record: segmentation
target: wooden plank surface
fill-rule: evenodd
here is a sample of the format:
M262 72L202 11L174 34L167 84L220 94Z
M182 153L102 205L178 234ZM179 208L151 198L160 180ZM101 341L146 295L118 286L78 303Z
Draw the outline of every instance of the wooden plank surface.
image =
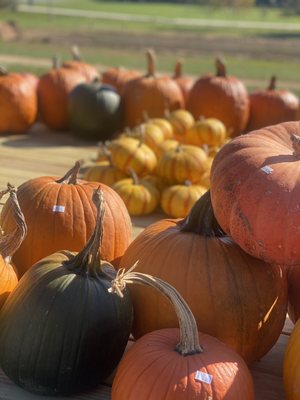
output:
M68 169L72 167L77 160L84 160L88 162L96 157L97 151L96 143L86 142L76 139L70 134L49 132L42 124L37 124L25 135L4 136L0 137L0 190L5 187L7 182L17 186L26 180L43 175L52 175L63 176ZM282 379L282 365L285 348L293 326L288 317L285 326L276 344L268 354L250 368L254 379L256 394L256 400L285 400ZM49 397L33 395L17 387L7 378L0 369L0 400L49 400ZM94 391L70 397L57 397L56 400L110 400L110 384L106 383ZM141 218L132 218L135 236L149 224L159 219L167 217L161 212ZM111 377L108 382L112 381Z

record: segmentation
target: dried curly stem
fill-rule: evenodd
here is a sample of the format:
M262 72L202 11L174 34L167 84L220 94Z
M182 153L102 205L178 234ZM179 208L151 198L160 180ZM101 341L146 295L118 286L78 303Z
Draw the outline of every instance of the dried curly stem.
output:
M76 161L75 165L61 178L55 181L58 183L71 184L77 184L78 174L82 164L82 161Z
M300 136L293 134L292 134L290 138L291 140L294 152L293 155L298 158L300 158Z
M123 297L123 291L127 284L136 283L151 287L157 290L167 298L172 304L178 317L180 333L180 341L176 347L176 349L180 354L184 356L193 354L203 352L203 348L199 343L199 335L196 322L191 310L185 301L176 289L166 282L158 278L142 273L136 272L132 272L138 262L137 262L126 272L124 268L119 270L115 278L111 281L111 287L107 290L112 293L115 293L121 297Z
M215 62L216 67L217 71L216 76L221 77L226 77L227 75L226 68L223 60L220 60L222 59L218 57Z
M82 61L82 59L79 48L77 45L73 45L71 48L71 52L72 56L75 61Z
M11 233L5 235L0 238L0 254L3 256L1 257L10 259L20 246L25 237L27 232L27 228L24 216L21 210L17 197L17 189L8 183L7 185L7 189L0 192L0 198L2 198L5 194L9 193L10 199L10 204L13 209L16 226L15 230Z

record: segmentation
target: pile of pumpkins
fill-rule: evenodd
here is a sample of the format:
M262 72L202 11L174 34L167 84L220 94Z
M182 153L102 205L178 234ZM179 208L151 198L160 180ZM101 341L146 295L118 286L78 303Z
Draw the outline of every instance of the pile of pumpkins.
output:
M130 215L135 216L145 215L153 212L160 207L165 214L175 218L181 218L186 216L196 201L209 187L210 168L215 154L229 138L224 124L219 119L202 117L195 121L191 113L183 109L168 112L165 118L150 118L145 115L145 122L120 134L118 138L100 143L97 161L84 167L83 177L85 180L102 182L110 186L120 195L128 209Z
M274 346L282 330L288 312L295 326L285 352L283 377L287 400L299 400L300 317L300 252L298 243L300 239L300 184L298 170L300 166L300 124L292 121L257 130L232 139L217 152L211 170L210 188L196 202L185 218L160 220L145 228L136 238L132 239L131 220L125 204L116 191L103 183L78 179L79 161L62 177L46 176L25 181L17 190L9 186L0 195L10 194L0 214L1 233L0 242L1 263L0 366L13 382L31 392L47 395L66 395L94 388L117 367L112 389L112 400L184 399L255 400L254 388L249 366L262 357ZM137 341L123 355L130 332Z
M220 58L216 59L216 72L203 75L196 79L182 73L182 62L176 61L173 75L160 74L156 72L155 55L151 49L147 51L147 70L144 75L139 71L120 68L109 68L101 73L94 66L82 61L77 46L73 46L73 60L60 63L54 60L53 68L39 77L26 73L10 73L1 68L0 73L0 106L5 112L1 113L0 122L0 132L8 132L19 133L26 132L38 118L52 130L64 131L69 130L78 136L87 140L107 140L113 138L126 128L133 128L143 122L145 113L151 118L163 118L166 109L171 112L178 109L186 109L192 114L195 120L202 116L206 118L216 118L223 122L231 137L266 126L286 121L297 120L299 115L299 99L293 92L276 89L276 77L272 77L268 87L249 94L243 82L238 78L228 75L224 63Z

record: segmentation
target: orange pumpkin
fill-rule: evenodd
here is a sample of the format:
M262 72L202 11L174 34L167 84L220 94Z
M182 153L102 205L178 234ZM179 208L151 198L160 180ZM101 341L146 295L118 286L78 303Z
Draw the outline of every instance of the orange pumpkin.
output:
M197 326L193 315L188 305L174 288L162 280L153 276L131 272L124 273L120 272L112 282L112 286L109 290L123 296L122 292L128 283L136 283L145 285L145 291L149 286L165 296L165 301L169 300L175 310L179 324L179 329L165 329L149 333L135 343L124 356L117 369L112 388L112 400L164 400L168 399L177 400L195 399L204 400L212 399L219 400L235 400L239 399L248 400L255 400L254 387L250 372L242 358L224 344L211 336L198 333Z
M109 84L113 86L122 97L124 90L124 88L125 84L130 80L141 76L141 73L137 71L133 70L128 70L122 67L111 67L113 68L109 68L101 73L101 79L102 83L107 84Z
M232 76L228 76L224 64L220 59L216 59L216 65L217 71L216 75L208 74L199 78L195 83L190 93L187 108L193 115L196 120L201 116L208 118L216 118L222 121L225 125L227 130L234 136L240 135L245 129L247 125L249 117L249 100L247 91L245 85L237 78Z
M146 112L150 118L155 117L163 117L166 109L173 110L183 108L183 97L180 89L174 80L168 76L157 76L155 70L154 54L153 51L147 50L148 64L148 70L146 75L128 81L125 85L123 94L124 108L124 114L125 126L132 127L143 122L145 113Z
M260 358L269 351L276 342L282 330L286 318L287 302L287 286L286 277L279 265L271 265L248 255L228 237L222 232L213 215L209 191L198 200L185 220L166 219L161 220L149 226L136 237L125 252L120 264L120 268L128 268L138 261L136 270L143 273L150 274L164 280L176 288L190 306L200 330L218 338L236 351L249 363ZM147 333L157 329L177 327L177 319L168 302L164 301L153 291L136 286L131 289L134 311L133 336L138 338Z
M189 94L193 85L194 85L195 80L191 77L183 74L182 67L182 61L178 59L175 65L173 78L178 85L183 95L184 101L184 105L186 105L188 100Z
M100 78L100 75L97 69L97 68L90 64L83 61L78 47L77 46L73 46L71 50L73 58L73 60L63 62L62 67L74 69L80 72L85 78L86 82L91 82Z
M73 251L79 251L90 236L95 226L96 209L92 200L93 189L100 187L104 194L106 211L104 219L104 238L102 243L101 252L103 259L117 263L131 241L131 222L127 209L117 193L105 184L80 180L76 177L81 164L77 163L63 178L51 176L44 176L24 182L18 189L18 199L26 220L28 229L27 236L13 256L13 261L21 276L38 260L63 248L67 248ZM10 202L8 201L3 208L0 217L0 224L5 231L10 231L13 223L13 216Z
M36 88L33 82L33 78L29 78L27 75L16 73L9 73L5 70L1 68L0 71L0 107L1 111L0 116L0 133L24 133L29 129L36 119L38 107L37 106L37 99Z

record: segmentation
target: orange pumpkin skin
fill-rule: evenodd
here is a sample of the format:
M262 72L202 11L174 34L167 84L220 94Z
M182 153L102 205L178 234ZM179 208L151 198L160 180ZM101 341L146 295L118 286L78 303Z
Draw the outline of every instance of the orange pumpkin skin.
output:
M247 125L249 117L249 100L247 91L245 85L238 79L232 76L227 76L225 70L220 72L218 70L217 75L208 74L199 78L195 83L190 93L187 108L193 115L196 120L201 116L208 118L216 118L222 121L226 127L227 131L231 132L231 136L236 136L241 134L245 129Z
M149 118L156 117L164 117L166 109L172 111L176 109L183 108L184 104L183 97L180 89L174 80L168 76L155 76L155 70L153 56L152 52L148 52L148 73L144 76L133 79L127 82L124 88L123 96L124 104L124 114L125 126L132 127L143 122L146 111Z
M249 95L250 105L250 116L247 128L247 132L287 121L294 121L298 119L299 99L295 94L289 91L276 89L275 84L275 77L272 77L269 87L265 90L259 90L254 92Z
M289 266L287 269L288 294L289 303L288 304L288 313L290 318L294 324L297 322L300 316L300 295L299 297L300 289L300 269L298 264L293 266Z
M124 87L126 83L130 80L141 76L141 73L137 71L133 70L128 70L124 68L120 67L113 67L106 70L101 73L101 79L102 83L107 84L114 86L118 93L122 96L124 91Z
M112 400L184 400L189 399L206 400L210 399L219 400L235 400L239 399L248 400L254 400L255 396L251 374L241 358L216 338L203 334L199 334L199 340L204 349L203 353L184 356L180 355L174 350L179 341L179 329L165 329L149 333L138 340L124 355L118 367L112 388ZM219 378L211 385L195 380L195 373L199 371Z
M15 270L13 266L8 262L0 255L0 309L1 309L8 296L13 290L17 285L18 281L18 278Z
M279 265L270 265L249 256L233 243L227 243L216 237L209 237L189 232L181 232L179 220L164 219L149 226L136 237L125 252L119 267L129 269L138 260L136 271L152 275L162 279L175 287L189 305L196 319L198 329L218 338L242 356L249 364L265 355L276 342L282 330L285 321L287 305L287 285L286 278ZM131 289L134 308L133 336L138 338L147 333L159 329L178 326L177 318L170 304L150 289L134 285Z
M49 128L57 130L59 129L63 130L68 129L68 95L75 86L81 83L86 82L86 78L77 70L70 68L54 68L42 76L40 78L37 90L38 98L39 110L43 121Z
M70 68L76 70L82 74L87 82L91 82L96 79L100 79L100 75L97 69L97 68L90 64L80 60L70 60L72 61L67 61L62 64L62 67L66 68Z
M217 219L223 230L228 234L247 252L255 257L271 262L290 265L300 263L299 231L300 219L299 199L300 195L300 181L299 177L300 167L299 158L294 153L292 138L300 132L299 122L287 122L258 130L234 139L221 148L214 159L211 171L211 191L213 208Z
M45 176L27 181L18 188L18 199L27 224L27 236L13 256L13 261L18 271L20 277L38 260L63 248L67 248L71 251L78 251L82 249L87 240L91 235L95 226L96 209L92 201L93 189L100 187L104 194L105 201L104 234L101 253L103 259L118 264L120 258L131 241L131 221L125 205L117 193L107 186L101 183L78 180L76 184L58 183L58 178L51 176ZM0 224L5 231L11 229L12 219L12 212L8 201L1 212Z
M36 89L32 79L29 78L25 75L14 73L5 73L0 75L0 107L1 111L0 116L0 132L5 133L23 133L27 131L36 119L38 110Z
M175 68L173 78L178 85L183 95L184 103L185 107L186 106L191 89L195 82L194 78L188 76L183 74L182 69L182 65L181 61L178 60L175 65Z

